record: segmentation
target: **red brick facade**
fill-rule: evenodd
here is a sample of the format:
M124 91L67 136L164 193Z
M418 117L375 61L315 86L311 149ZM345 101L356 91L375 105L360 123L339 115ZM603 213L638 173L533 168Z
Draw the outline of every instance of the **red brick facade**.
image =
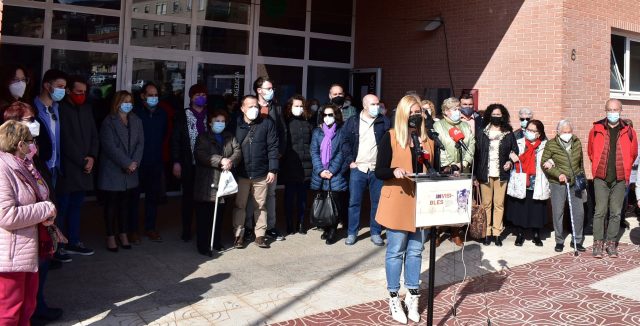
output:
M355 68L381 67L383 96L391 106L409 89L422 93L425 88L449 87L443 27L431 32L420 31L420 20L442 17L446 25L452 76L457 97L463 88L479 88L480 109L494 102L503 103L510 109L515 126L519 108L531 107L536 117L544 122L549 136L554 136L556 122L564 117L574 123L576 134L586 143L588 132L593 121L604 117L604 103L609 98L610 66L610 41L612 29L640 34L640 2L636 0L496 0L492 1L472 0L395 1L369 0L356 2ZM623 117L630 118L640 126L640 101L623 101L624 107ZM586 158L585 167L590 172L590 164ZM575 61L571 56L575 48Z

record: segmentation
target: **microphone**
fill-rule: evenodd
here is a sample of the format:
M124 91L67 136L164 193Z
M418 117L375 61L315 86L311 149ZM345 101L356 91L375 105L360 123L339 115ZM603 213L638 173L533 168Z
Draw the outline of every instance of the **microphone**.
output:
M437 132L433 129L427 129L427 134L430 139L434 140L436 147L437 148L444 149L444 146L439 138L439 133Z
M456 143L456 147L462 147L465 151L469 152L469 151L466 145L463 141L465 137L463 133L460 129L456 127L453 127L449 129L449 135L454 142Z
M414 145L414 150L416 154L416 159L418 164L424 164L428 173L435 173L435 171L429 162L431 158L431 154L423 150L420 143L417 133L413 132L411 134L412 141ZM414 173L417 174L417 165Z

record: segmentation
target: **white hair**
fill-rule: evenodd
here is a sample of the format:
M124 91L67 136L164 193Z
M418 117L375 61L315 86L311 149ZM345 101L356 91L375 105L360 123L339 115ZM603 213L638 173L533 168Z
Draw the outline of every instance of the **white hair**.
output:
M558 122L556 131L559 132L565 126L569 126L573 131L573 127L571 123L571 122L565 119L563 119Z
M532 110L528 108L523 108L519 110L519 116L523 116L523 115L531 117L533 114Z

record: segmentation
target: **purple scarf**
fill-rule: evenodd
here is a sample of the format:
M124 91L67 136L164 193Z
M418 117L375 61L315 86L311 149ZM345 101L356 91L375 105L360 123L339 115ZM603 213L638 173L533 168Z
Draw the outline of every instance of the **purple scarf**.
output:
M205 126L206 122L207 112L206 108L199 112L190 107L189 106L189 109L192 113L196 119L196 128L198 132L198 134L205 132Z
M326 169L328 168L332 153L331 142L336 133L336 125L335 123L330 127L323 123L322 125L322 129L324 133L324 137L321 143L320 147L321 161L324 168Z

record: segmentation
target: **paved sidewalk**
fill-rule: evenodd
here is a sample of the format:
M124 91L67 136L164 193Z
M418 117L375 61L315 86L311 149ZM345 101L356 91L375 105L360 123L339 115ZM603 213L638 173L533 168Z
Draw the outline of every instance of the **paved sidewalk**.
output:
M162 210L168 218L160 219L159 228L165 241L161 243L146 241L130 250L111 253L104 249L100 211L91 203L87 210L94 220L82 230L93 238L83 240L96 249L96 255L88 257L73 256L74 261L50 273L46 291L48 305L65 308L64 320L58 324L107 325L260 325L281 322L286 325L351 324L357 320L343 317L369 315L378 324L391 324L386 313L384 262L384 248L376 247L369 241L367 229L361 231L361 240L353 246L345 246L342 241L328 247L319 239L320 231L312 230L306 235L293 235L265 250L252 245L242 250L229 250L212 258L197 254L194 242L184 243L179 240L179 221L177 203L172 201ZM565 253L559 255L553 251L553 238L547 234L543 247L536 247L528 240L522 248L513 246L514 236L508 236L503 247L485 246L473 241L468 242L463 252L447 241L437 250L436 279L437 292L435 317L444 324L481 324L488 311L493 324L503 325L493 321L521 321L520 325L539 320L519 315L534 302L543 310L563 312L562 316L549 316L557 325L585 319L589 314L565 312L565 306L551 305L556 294L563 294L580 302L579 294L586 294L595 303L576 307L594 312L605 307L601 301L624 303L610 307L631 307L637 312L640 273L640 250L631 242L640 243L640 229L635 218L628 218L632 229L623 235L621 249L622 257L615 261L610 259L598 260L591 259L588 252L575 259L568 251L568 238ZM640 324L632 309L630 313L620 312L620 318L604 315L604 324ZM449 315L455 289L459 289L457 319ZM428 248L423 257L422 286L426 288L428 255ZM468 280L460 284L464 276L463 253ZM539 288L550 288L546 293L534 293ZM421 298L421 310L426 306L426 295ZM585 246L591 245L592 237L587 236ZM359 325L371 323L358 320Z

